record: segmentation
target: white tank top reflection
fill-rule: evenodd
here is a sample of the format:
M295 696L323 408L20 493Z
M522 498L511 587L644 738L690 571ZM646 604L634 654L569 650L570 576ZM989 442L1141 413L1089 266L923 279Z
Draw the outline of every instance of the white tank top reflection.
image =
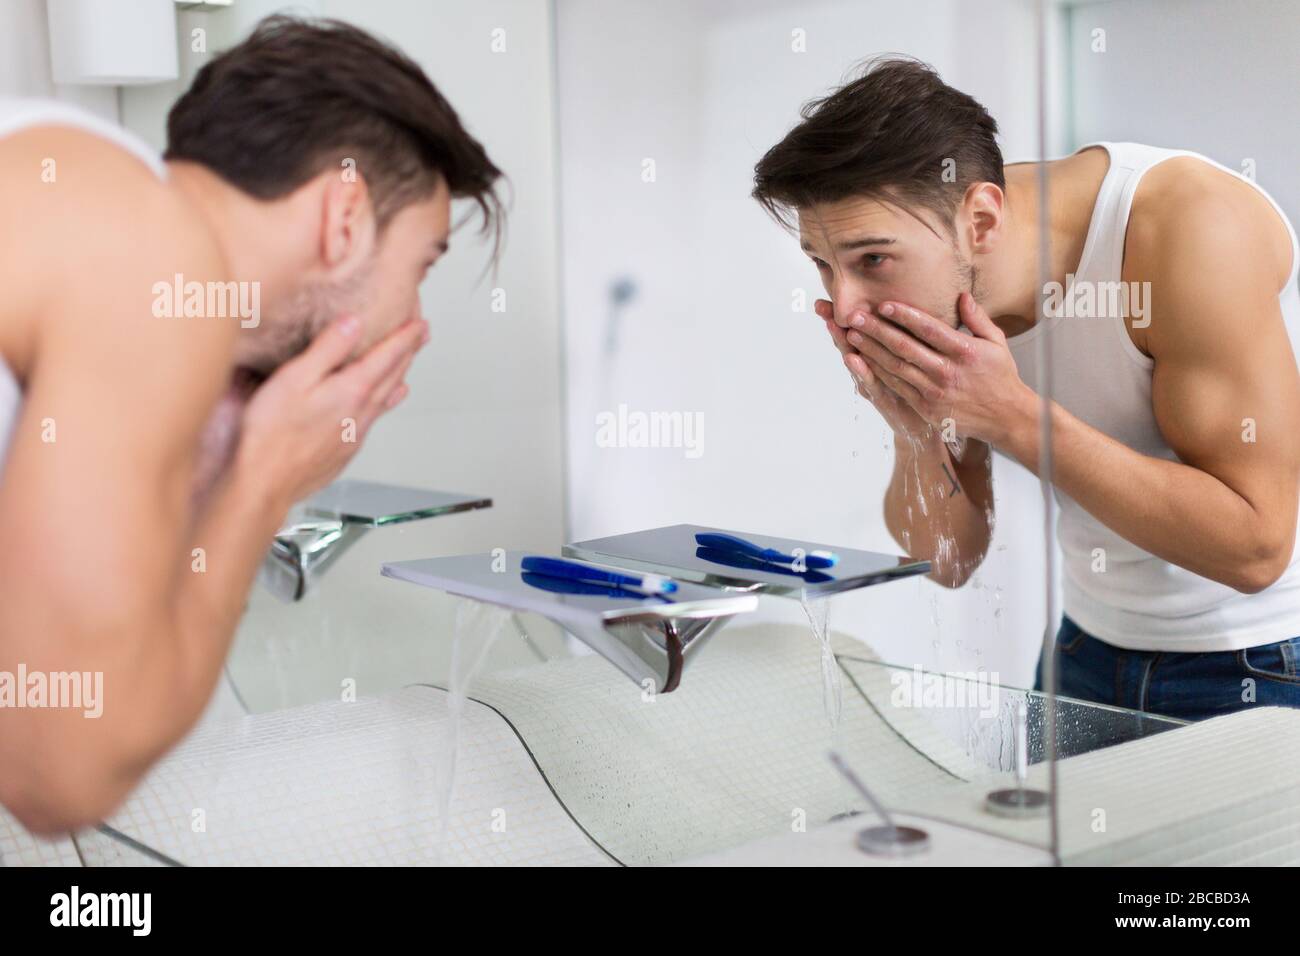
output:
M54 101L0 97L0 140L26 128L46 125L69 126L90 132L114 143L141 159L162 179L166 176L166 168L160 156L138 138L112 123L73 106ZM2 469L21 406L21 389L14 374L0 354L0 469Z
M1113 645L1130 649L1182 652L1232 650L1275 642L1300 634L1300 541L1287 571L1272 587L1250 596L1159 559L1109 530L1058 489L1058 534L1064 557L1064 611L1086 631ZM1134 346L1115 301L1097 294L1092 318L1069 317L1066 304L1077 301L1067 287L1061 305L1042 324L1008 341L1023 381L1036 387L1038 372L1035 338L1047 327L1051 335L1053 396L1057 403L1089 425L1147 456L1177 461L1158 428L1152 405L1152 361ZM1294 229L1277 203L1253 181L1199 154L1130 143L1091 143L1109 151L1110 166L1099 191L1074 284L1098 290L1120 281L1124 240L1134 195L1144 172L1166 159L1191 155L1247 182L1267 197L1286 224L1292 243L1292 268L1279 300L1294 352L1300 355L1300 293L1295 286L1300 253Z

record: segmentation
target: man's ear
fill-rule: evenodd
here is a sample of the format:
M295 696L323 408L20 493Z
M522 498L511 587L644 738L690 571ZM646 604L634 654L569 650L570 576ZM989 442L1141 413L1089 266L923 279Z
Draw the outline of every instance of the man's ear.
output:
M329 272L348 272L358 263L367 259L373 249L375 238L375 222L367 184L359 172L350 177L342 177L332 172L324 172L321 192L321 238L320 253L324 269Z
M995 247L1001 236L1004 213L1004 193L996 184L989 182L973 183L966 192L964 203L969 219L969 235L973 254L988 253Z

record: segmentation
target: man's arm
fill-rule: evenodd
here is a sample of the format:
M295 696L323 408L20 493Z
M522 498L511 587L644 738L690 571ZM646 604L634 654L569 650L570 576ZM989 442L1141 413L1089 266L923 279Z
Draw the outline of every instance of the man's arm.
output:
M200 230L185 226L176 203L139 163L81 133L59 130L38 141L58 163L58 180L47 188L15 189L7 200L26 204L29 248L61 266L43 274L12 261L6 270L11 283L39 282L42 289L21 415L14 430L0 488L0 521L6 545L0 549L0 670L103 673L103 714L96 719L56 708L0 710L0 799L37 830L72 820L85 822L124 794L121 767L136 764L159 733L175 725L165 708L178 683L179 609L175 600L188 569L189 499L193 450L198 434L227 377L236 327L221 320L154 318L152 287L178 273L201 281L221 277L221 257ZM27 136L8 157L18 166L34 138ZM6 314L5 323L28 322L33 316Z
M1154 360L1153 414L1179 462L1148 457L1099 432L1052 403L1054 483L1103 524L1145 550L1179 566L1248 594L1267 588L1285 570L1293 550L1300 483L1300 383L1278 303L1279 273L1276 223L1237 201L1172 196L1167 209L1131 225L1126 280L1150 280L1153 315L1147 343ZM952 417L957 433L989 441L1036 474L1039 470L1041 400L1019 377L1004 334L965 292L958 305L969 336L902 302L881 303L882 320L870 318L861 329L878 364L903 383L901 393L918 414L933 424Z
M250 402L234 463L197 519L191 511L195 455L204 423L229 379L235 321L217 318L157 318L152 315L153 284L180 274L199 281L224 277L218 255L171 196L121 153L71 131L38 149L56 151L62 187L50 193L24 193L31 262L9 260L10 276L40 282L45 295L32 315L4 314L5 323L34 321L34 357L0 485L0 589L0 671L102 673L102 717L87 719L80 710L0 708L0 800L31 829L48 832L91 823L113 809L150 764L191 726L210 696L257 567L289 504L331 478L359 446L370 424L397 391L423 323L409 323L362 358L345 366L359 336L339 322L267 381ZM41 274L53 248L69 250L62 275ZM356 421L356 442L344 443L339 424L347 417Z
M1289 563L1294 543L1300 487L1300 379L1278 304L1276 260L1268 227L1239 206L1220 201L1204 201L1184 210L1155 216L1131 238L1124 276L1150 280L1152 316L1146 342L1154 361L1152 401L1162 435L1181 460L1173 462L1146 457L1091 428L1057 406L1052 407L1054 481L1100 522L1160 558L1249 594L1263 589L1277 579ZM1009 441L1009 451L1036 472L1039 447L1037 401Z
M954 589L963 585L984 560L990 544L993 526L992 460L987 443L969 439L959 460L937 435L926 442L915 442L896 436L894 467L883 505L887 529L910 557L932 561L931 579L946 587ZM877 375L885 374L878 367L872 371Z

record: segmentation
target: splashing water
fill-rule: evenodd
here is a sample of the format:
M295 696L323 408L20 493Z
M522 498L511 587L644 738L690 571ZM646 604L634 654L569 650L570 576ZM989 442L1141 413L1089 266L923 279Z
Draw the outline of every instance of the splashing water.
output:
M438 794L438 838L434 860L438 866L443 863L447 845L463 716L472 682L482 668L493 645L512 617L509 611L495 605L465 599L457 602L446 696L447 718L444 727L435 775Z
M820 644L823 699L823 705L833 737L834 745L838 746L842 709L842 689L838 664L830 644L828 619L829 607L827 598L810 598L805 588L800 594L800 601L814 634Z
M912 480L916 490L916 499L923 517L929 516L929 509L924 487L920 475L919 457L913 457ZM905 478L905 493L908 484Z

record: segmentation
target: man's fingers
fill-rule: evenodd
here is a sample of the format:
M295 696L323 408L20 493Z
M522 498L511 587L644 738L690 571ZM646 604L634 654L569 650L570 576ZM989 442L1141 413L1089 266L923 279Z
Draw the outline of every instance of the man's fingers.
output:
M350 357L358 342L360 329L359 319L352 315L344 315L330 325L312 341L302 353L285 364L285 369L291 369L293 374L299 374L314 383L322 379L345 363Z
M376 389L374 395L377 401L381 403L386 402L391 393L403 383L417 352L412 350L399 364L390 375L383 380Z
M945 374L949 360L909 333L887 321L870 317L860 330L852 330L847 335L848 344L863 351L863 341L875 345L893 358L878 357L877 361L897 374L901 374L900 363L910 364L938 381Z
M827 320L825 324L829 334L830 334L835 345L842 355L847 355L853 351L846 338L844 330L840 329L834 322Z
M406 355L372 391L363 416L366 428L390 407L389 401L396 392L404 386L404 379L416 354L414 350Z
M862 355L876 365L888 372L894 378L907 381L921 394L936 397L935 392L940 386L922 368L899 356L876 340L854 331L848 333L848 342ZM934 358L933 353L928 353Z
M384 406L385 411L395 408L409 393L409 385L404 382L393 390L385 401Z
M842 314L843 323L837 320L833 303L828 300L819 299L814 302L814 310L819 317L841 329L846 330L851 327L861 327L866 321L870 314L870 303L865 303Z
M970 339L945 323L920 310L899 302L884 302L880 307L879 314L907 330L920 340L946 356L956 359L967 356L971 346Z
M861 389L870 391L875 382L874 376L861 356L851 352L844 357L844 363Z
M968 292L963 292L959 297L958 307L959 315L962 321L977 337L998 342L1006 342L1005 334L991 319L983 308L974 299Z
M427 324L423 320L413 319L404 323L339 374L350 387L354 387L368 399L372 394L400 363L422 343Z
M868 360L868 365L880 383L909 406L919 415L924 418L925 414L922 407L925 403L920 394L911 384L901 379Z

